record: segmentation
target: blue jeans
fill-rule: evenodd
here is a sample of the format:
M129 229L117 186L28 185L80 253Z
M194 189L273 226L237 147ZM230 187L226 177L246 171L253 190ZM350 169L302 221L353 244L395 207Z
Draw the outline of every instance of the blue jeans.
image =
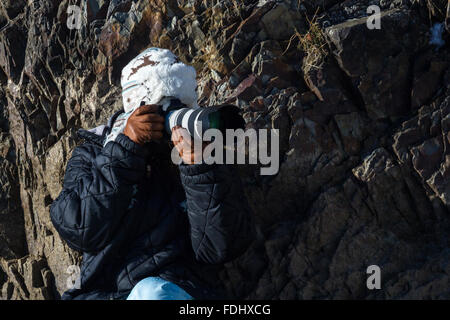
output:
M193 298L185 291L177 285L158 277L148 277L138 282L134 287L127 298L127 300L193 300Z

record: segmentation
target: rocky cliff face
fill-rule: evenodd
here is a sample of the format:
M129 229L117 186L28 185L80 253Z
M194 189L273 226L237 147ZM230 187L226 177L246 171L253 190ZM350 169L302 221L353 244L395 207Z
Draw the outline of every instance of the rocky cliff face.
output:
M429 44L433 23L449 21L446 0L286 0L282 1L232 0L77 0L1 0L0 9L0 299L56 299L66 289L69 267L80 263L80 257L60 239L49 219L49 207L60 191L66 163L77 142L75 132L80 127L89 128L105 122L112 112L121 108L120 71L124 65L146 47L155 46L172 49L183 61L197 68L200 105L230 102L240 106L248 127L280 129L280 170L277 176L260 176L257 166L242 166L241 175L258 224L259 237L245 255L224 267L221 277L230 293L239 298L277 299L346 298L380 299L395 298L450 298L450 147L450 50L447 30L442 33L446 43L439 48ZM366 268L374 264L381 268L381 290L368 290ZM374 4L381 8L380 29L367 28L367 7ZM79 22L67 8L75 4L82 9Z

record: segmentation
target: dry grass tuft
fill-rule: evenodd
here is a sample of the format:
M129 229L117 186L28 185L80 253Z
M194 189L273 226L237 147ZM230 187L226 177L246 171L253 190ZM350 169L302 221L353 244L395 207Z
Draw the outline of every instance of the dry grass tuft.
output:
M328 52L326 48L327 43L324 35L317 21L317 10L312 19L306 18L309 25L308 31L303 35L295 28L295 32L290 39L287 47L283 53L287 52L291 45L291 42L295 39L299 39L298 48L306 53L306 59L304 60L305 68L317 68L319 69L322 63Z
M233 4L233 8L235 12L236 16L239 16L242 22L242 20L243 20L241 15L241 11L239 7L238 1L236 0L231 0Z
M428 14L430 22L431 22L434 16L435 20L437 18L441 18L446 16L446 7L450 6L450 4L448 0L413 0L412 3L421 6L426 6L427 11L428 9Z

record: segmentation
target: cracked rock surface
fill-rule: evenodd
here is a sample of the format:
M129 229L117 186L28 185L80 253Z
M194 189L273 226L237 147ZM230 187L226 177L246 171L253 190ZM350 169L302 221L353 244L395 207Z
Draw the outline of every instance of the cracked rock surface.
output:
M104 123L113 112L121 108L120 72L127 62L148 46L166 47L197 69L199 104L205 106L227 102L239 105L248 128L279 128L280 148L280 170L276 176L261 176L257 165L241 166L240 173L257 222L258 238L244 255L224 266L220 276L229 293L237 298L268 299L450 299L450 38L448 30L450 9L447 1L383 0L280 0L223 0L71 0L0 0L0 299L58 299L67 287L71 266L79 264L82 258L60 239L49 218L49 207L60 191L66 163L78 141L75 134L78 128L90 128ZM381 270L381 290L368 290L366 268L377 264ZM430 45L430 27L435 23L444 23L443 39L446 44L440 48ZM371 5L379 5L381 29L367 29L367 8ZM81 10L80 29L69 29L67 21L74 17L66 9L75 3Z

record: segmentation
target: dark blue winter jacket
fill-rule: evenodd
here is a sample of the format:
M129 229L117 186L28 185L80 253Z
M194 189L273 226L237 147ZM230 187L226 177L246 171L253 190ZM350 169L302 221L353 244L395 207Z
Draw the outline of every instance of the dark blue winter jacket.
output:
M80 286L66 291L61 299L124 299L139 280L152 276L158 276L178 285L196 299L223 298L220 291L210 285L217 282L217 270L222 264L235 258L245 251L254 238L254 228L250 211L237 174L231 165L179 165L179 186L163 165L158 166L156 147L138 145L122 134L102 148L103 137L110 127L106 126L102 136L81 129L78 134L86 141L75 149L67 165L62 192L53 203L50 210L52 221L57 231L70 247L83 253L80 282Z

